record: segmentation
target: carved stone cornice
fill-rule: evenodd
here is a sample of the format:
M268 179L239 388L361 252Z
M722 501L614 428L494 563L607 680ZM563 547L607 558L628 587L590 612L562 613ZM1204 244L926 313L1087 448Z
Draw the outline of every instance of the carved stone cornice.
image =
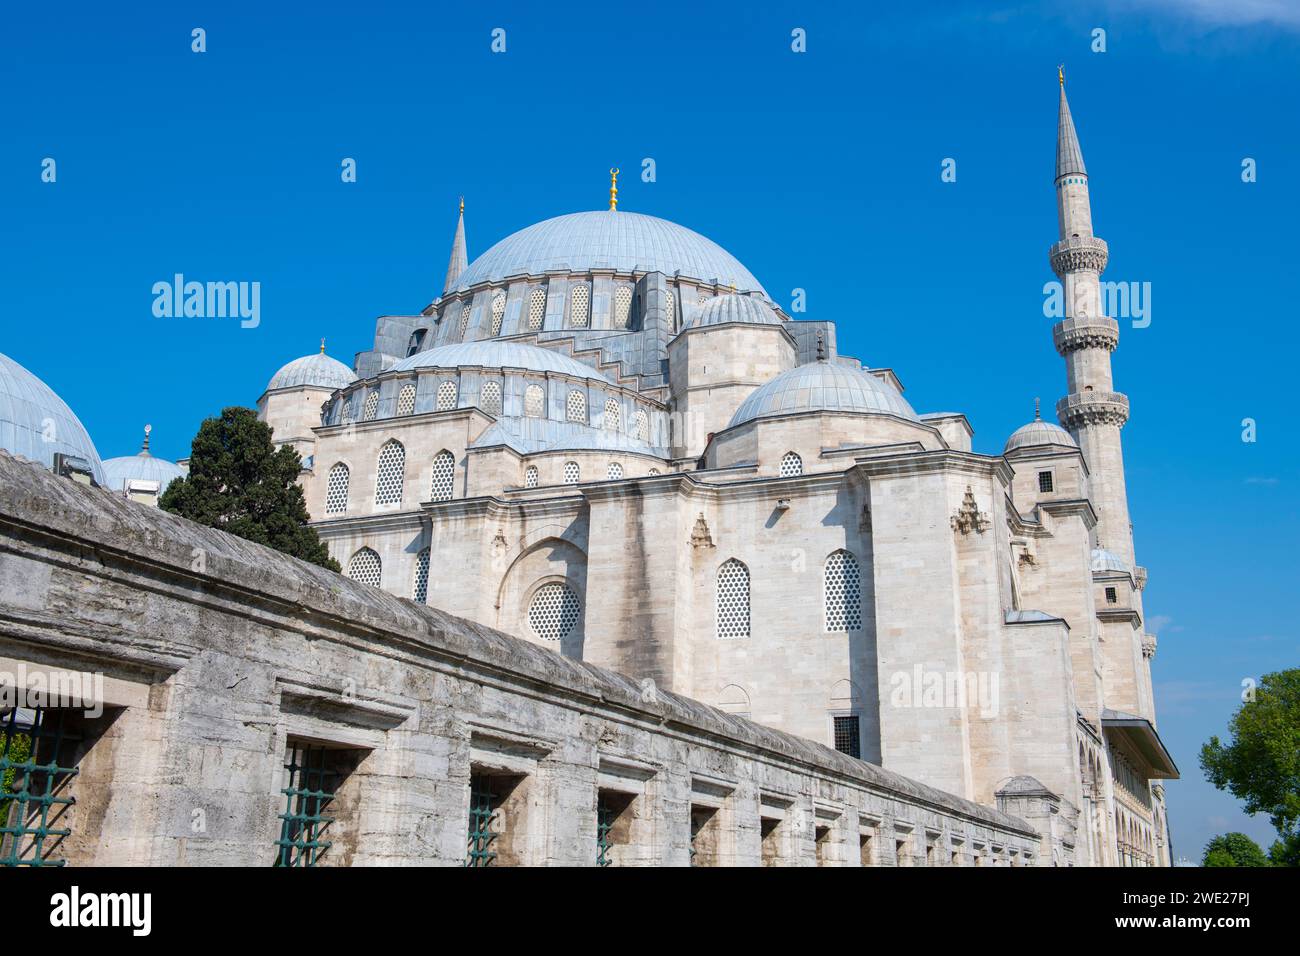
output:
M1056 408L1059 421L1064 428L1072 431L1082 426L1103 424L1122 427L1129 419L1129 403L1126 395L1116 392L1086 391L1069 395L1058 401Z
M1091 348L1112 351L1117 347L1119 335L1119 323L1113 318L1102 316L1080 316L1059 321L1053 328L1053 340L1058 353L1063 356L1078 350Z
M1087 271L1099 274L1105 269L1108 259L1108 247L1105 241L1096 237L1072 237L1053 244L1048 252L1052 269L1059 277L1069 273Z

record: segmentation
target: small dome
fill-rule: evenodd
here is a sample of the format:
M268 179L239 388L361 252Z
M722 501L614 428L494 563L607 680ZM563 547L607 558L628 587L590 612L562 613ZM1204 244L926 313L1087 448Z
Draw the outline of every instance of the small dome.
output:
M551 372L613 384L606 376L590 366L557 351L525 343L505 340L483 340L439 346L402 359L387 370L399 372L422 368L444 368L477 367L500 369L511 368L544 373Z
M166 490L171 481L184 475L183 470L176 464L167 460L153 456L148 450L150 427L146 425L144 445L137 455L119 457L106 460L103 464L106 486L113 490L125 491L127 482L134 480L155 481L159 483L159 494Z
M833 411L895 415L913 421L919 421L917 415L901 394L866 371L828 362L814 362L788 370L755 390L738 408L729 425L733 427L759 418L808 411Z
M1130 566L1119 556L1108 550L1098 548L1091 551L1091 571L1096 572L1102 572L1111 571L1125 573L1131 572Z
M358 379L350 367L326 355L323 351L293 360L277 371L267 386L268 391L277 389L308 386L333 390L344 387Z
M1054 445L1078 448L1076 441L1064 428L1052 423L1036 419L1013 432L1004 448L1004 455L1014 450L1033 446Z
M42 381L21 365L0 353L0 448L52 468L55 453L64 453L89 461L96 482L103 484L104 476L101 460L87 432L71 409Z
M730 323L740 323L770 325L782 325L782 320L768 304L757 297L732 293L716 296L694 306L690 312L685 327L692 328Z

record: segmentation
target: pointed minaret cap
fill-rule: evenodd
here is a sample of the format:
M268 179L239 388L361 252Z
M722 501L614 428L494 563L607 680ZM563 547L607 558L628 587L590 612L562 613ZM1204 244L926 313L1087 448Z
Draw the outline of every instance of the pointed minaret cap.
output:
M460 202L459 216L442 294L445 295L452 291L460 277L468 269L464 224L464 201L462 196Z
M1058 119L1058 139L1056 165L1056 178L1072 174L1087 175L1077 135L1064 89L1063 67L1058 66L1058 76L1060 87L1060 93Z

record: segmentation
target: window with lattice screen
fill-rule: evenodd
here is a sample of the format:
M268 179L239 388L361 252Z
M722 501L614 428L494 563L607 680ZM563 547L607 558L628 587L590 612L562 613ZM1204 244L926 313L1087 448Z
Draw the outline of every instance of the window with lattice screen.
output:
M436 410L440 411L451 410L455 408L457 404L457 386L455 381L447 380L439 384L436 394Z
M347 511L350 480L350 468L345 464L341 462L335 464L330 470L328 476L325 510L327 514L341 514Z
M482 410L490 414L500 416L502 409L502 393L501 384L496 381L488 381L482 385L480 403Z
M472 300L466 300L461 309L458 328L463 337L463 333L467 330L472 310Z
M629 286L620 286L615 290L613 323L615 328L632 328L632 317L631 308L633 297L633 289Z
M660 470L656 468L650 468L647 474L651 476L657 476L660 474Z
M539 638L548 641L558 641L570 634L578 621L582 608L575 593L565 584L549 583L537 589L529 606L528 619L531 631Z
M378 553L369 548L362 548L355 552L349 562L348 571L348 577L355 581L377 588L381 586L381 562Z
M352 422L354 415L353 397L350 397L343 400L340 416L340 423L345 425Z
M396 415L403 416L413 413L416 395L416 386L412 383L408 383L402 387L399 393L396 405Z
M573 390L568 393L566 404L566 417L569 422L587 423L587 405L586 394L580 390Z
M454 469L455 465L454 458L451 452L444 450L436 455L433 462L432 475L431 500L436 501L450 500L453 496Z
M403 495L405 449L403 445L394 439L383 445L378 456L375 491L375 504L386 505L400 503Z
M605 429L609 431L619 431L621 427L621 407L616 399L610 398L605 402L603 424Z
M524 482L525 488L534 488L538 487L539 481L539 473L537 467L533 466L528 466L525 471Z
M379 399L379 395L377 391L371 391L366 399L363 410L363 421L370 421L374 420L377 414Z
M575 484L579 482L580 478L580 469L576 462L570 461L564 463L563 470L564 484Z
M705 288L699 288L697 291L697 302L702 303L707 302L712 296L711 291Z
M861 585L859 565L854 556L845 550L833 552L826 560L824 572L825 627L827 632L837 632L858 630L862 628Z
M426 548L419 552L416 561L412 593L413 599L419 603L426 603L430 560L430 550Z
M633 429L635 438L640 441L647 442L650 440L648 415L645 410L638 410L634 417L634 425Z
M780 478L798 476L803 473L803 463L801 458L797 453L791 452L787 452L780 461L779 474Z
M607 473L607 480L621 480L624 476L623 466L617 462L612 462L608 464Z
M489 335L496 336L500 334L504 314L506 305L506 296L504 292L499 292L494 295L491 304L491 323Z
M580 284L573 287L570 296L570 326L583 329L589 325L589 305L590 293L588 287L584 284Z
M530 293L528 307L528 330L533 331L541 330L544 322L547 292L545 287L536 287Z
M716 625L717 637L723 639L748 638L750 634L750 578L748 569L740 560L730 559L721 566L717 574L716 591Z
M532 384L525 389L524 411L527 417L541 418L545 413L545 391L540 385Z
M666 289L665 304L666 323L668 328L675 331L676 306L674 290L670 287Z

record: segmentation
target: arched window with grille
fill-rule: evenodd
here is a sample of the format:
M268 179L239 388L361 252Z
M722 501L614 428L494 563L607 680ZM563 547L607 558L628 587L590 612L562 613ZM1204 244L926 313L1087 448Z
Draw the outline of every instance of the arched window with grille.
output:
M649 469L648 474L650 476L656 476L660 475L660 470L653 467Z
M480 404L483 411L498 417L502 411L502 393L500 381L488 381L483 384L481 391Z
M639 409L634 416L634 435L637 440L647 442L650 440L648 415L644 409Z
M403 494L405 452L403 444L395 440L390 440L381 447L378 458L375 489L375 505L399 504L402 500Z
M462 337L467 330L471 315L472 309L472 300L465 300L460 312L459 323L459 331Z
M582 391L576 389L569 391L566 402L566 417L569 422L587 423L587 403L586 394Z
M624 476L623 466L617 462L612 462L608 464L607 473L607 480L621 480Z
M563 471L564 484L577 484L580 480L580 470L578 464L573 461L564 462Z
M676 304L674 291L671 286L666 289L665 302L666 325L669 330L676 331Z
M341 514L347 511L350 480L350 468L344 463L340 462L333 465L328 474L325 509L326 515Z
M840 632L861 630L862 624L861 587L860 569L856 559L849 551L839 550L829 555L824 565L824 600L825 628L827 632Z
M340 423L345 425L351 423L354 417L354 397L351 396L343 400L340 416Z
M490 336L495 336L500 335L506 303L506 296L504 292L497 292L494 296L491 303L491 317Z
M353 580L377 588L381 587L381 561L378 553L367 547L363 547L354 553L349 562L347 576Z
M457 402L457 386L455 381L445 380L439 384L436 394L436 410L441 411L450 410L456 408Z
M412 414L414 407L416 395L416 387L414 383L408 383L403 385L399 393L396 405L396 415L403 416Z
M718 639L748 638L750 634L750 577L747 565L734 558L727 561L718 569L716 587L716 630Z
M605 403L603 423L605 430L618 432L621 427L621 408L617 400L613 398L608 398Z
M524 404L524 412L527 417L540 418L545 416L545 392L541 385L531 384L525 389Z
M426 603L430 560L430 550L426 548L419 552L416 561L412 592L412 598L419 603Z
M585 328L589 326L589 303L590 295L588 287L584 284L578 284L573 287L570 297L570 327Z
M539 484L539 473L537 467L529 465L525 470L524 483L525 488L536 488Z
M557 642L570 634L578 622L581 612L581 605L575 593L568 585L556 582L542 585L534 594L528 609L528 623L533 634L541 640Z
M632 327L632 317L631 308L633 297L633 289L629 286L619 286L615 292L613 304L614 308L613 323L615 328L628 329Z
M547 291L543 285L531 290L529 297L528 318L528 330L533 331L538 331L542 329L544 321Z
M363 421L373 421L376 417L378 409L379 399L379 395L378 391L371 391L367 397L364 405L363 414Z
M453 454L449 451L443 450L436 455L433 462L432 474L431 501L443 501L453 499L453 489L455 462Z
M803 472L803 463L801 458L797 453L790 451L783 456L780 463L779 472L779 476L783 478L787 477L800 476Z

